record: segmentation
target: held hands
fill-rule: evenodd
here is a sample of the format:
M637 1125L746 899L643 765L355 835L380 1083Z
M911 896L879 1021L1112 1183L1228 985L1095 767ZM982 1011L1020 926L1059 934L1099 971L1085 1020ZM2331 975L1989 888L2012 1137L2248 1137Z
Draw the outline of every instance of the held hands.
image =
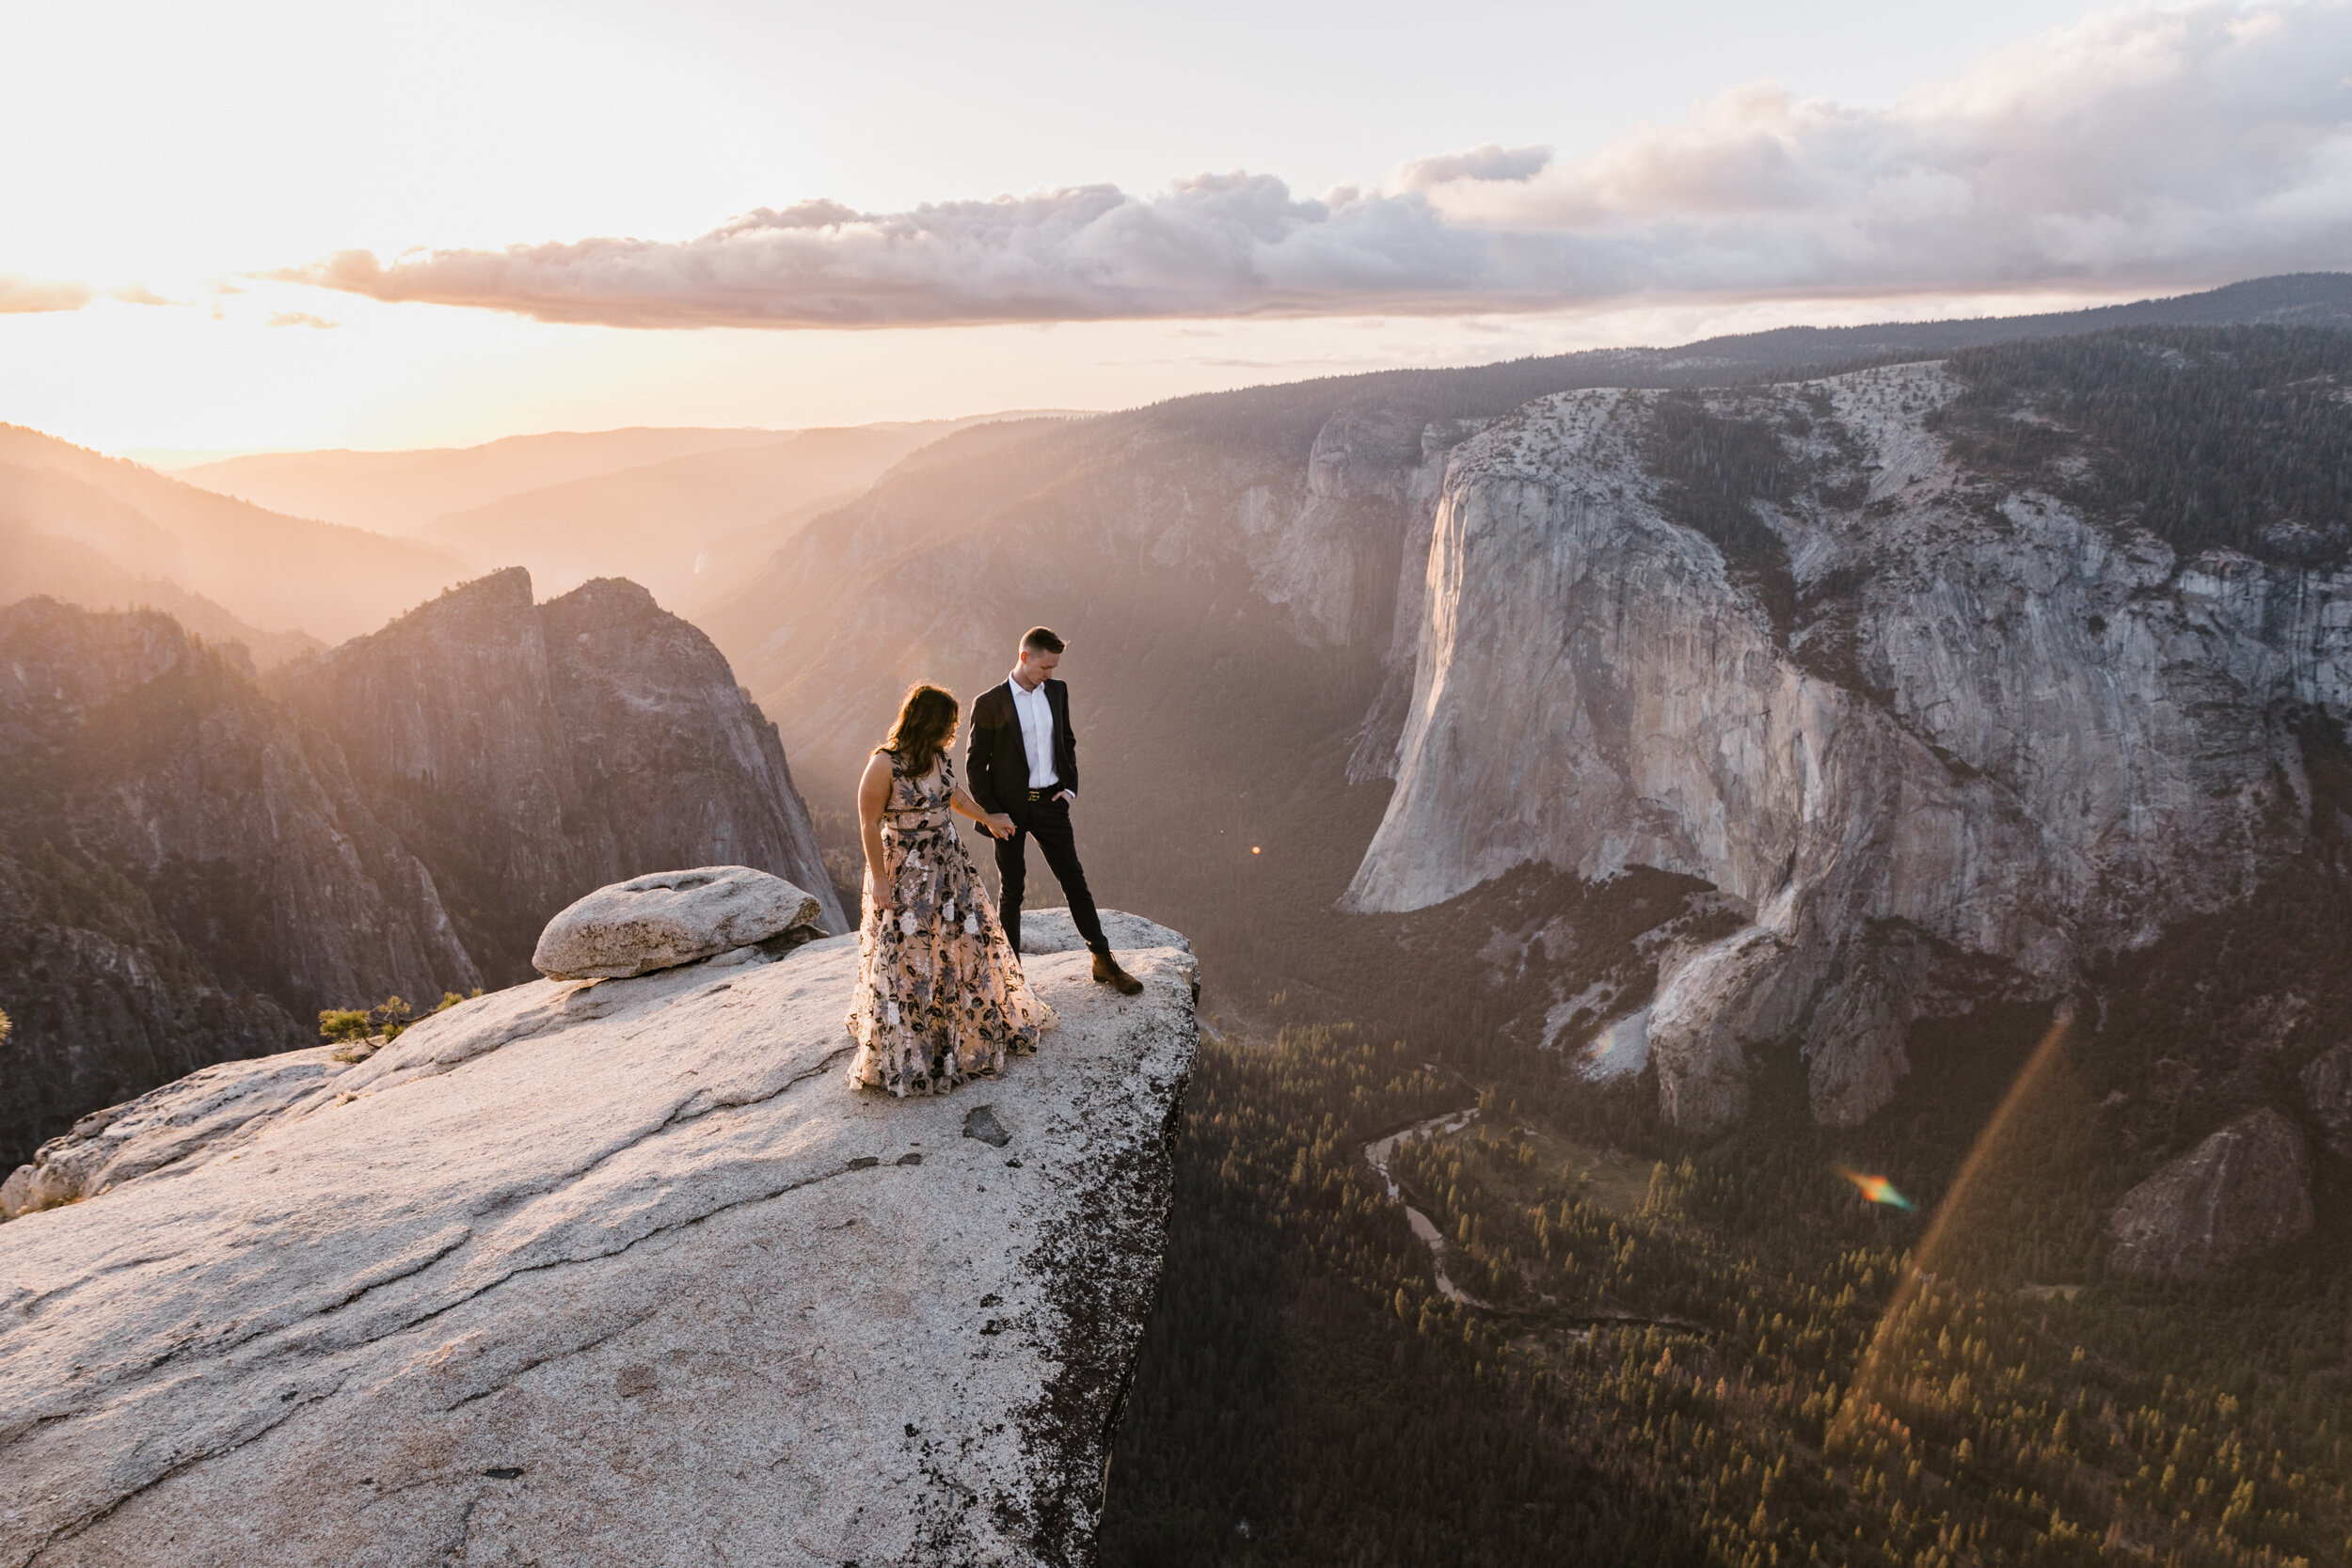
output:
M996 837L1009 839L1018 830L1009 815L999 812L986 815L979 819L987 831Z

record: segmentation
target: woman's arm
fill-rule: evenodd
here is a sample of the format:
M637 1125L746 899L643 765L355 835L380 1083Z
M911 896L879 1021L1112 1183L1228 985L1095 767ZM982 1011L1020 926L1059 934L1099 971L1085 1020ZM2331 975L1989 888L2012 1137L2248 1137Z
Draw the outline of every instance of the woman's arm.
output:
M992 813L985 810L960 785L951 787L949 800L951 809L987 826L1000 836L1009 838L1016 831L1016 826L1009 816L1001 812Z
M883 911L891 908L891 884L886 872L881 825L892 787L892 761L883 753L873 754L859 783L857 797L860 834L866 863L869 895L875 910Z

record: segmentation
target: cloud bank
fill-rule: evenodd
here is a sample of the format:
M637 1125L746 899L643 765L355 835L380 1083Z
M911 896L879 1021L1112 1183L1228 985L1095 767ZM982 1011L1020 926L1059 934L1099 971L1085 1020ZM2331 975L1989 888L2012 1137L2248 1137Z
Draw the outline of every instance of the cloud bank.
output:
M1538 148L1485 147L1406 164L1380 187L1304 199L1270 175L1199 175L1149 197L1096 185L869 214L827 200L755 212L685 243L617 239L377 257L352 250L272 276L378 298L487 308L554 321L632 326L843 327L1264 315L1443 314L1550 309L1645 295L1742 297L2029 289L2088 283L2186 283L2352 264L2352 5L2269 3L2106 12L1872 111L1794 98L1769 83L1729 92L1678 125L1644 128L1572 163Z

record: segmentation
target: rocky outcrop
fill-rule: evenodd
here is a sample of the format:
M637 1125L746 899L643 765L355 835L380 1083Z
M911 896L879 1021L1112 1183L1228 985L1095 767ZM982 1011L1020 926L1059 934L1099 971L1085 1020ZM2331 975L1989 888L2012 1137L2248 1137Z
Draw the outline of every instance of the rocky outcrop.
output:
M470 989L481 977L441 909L430 876L379 817L333 747L310 741L294 719L259 690L238 660L205 646L160 613L95 614L42 598L0 610L0 744L13 784L8 837L15 846L101 847L139 877L167 917L183 913L214 923L220 940L199 942L253 989L291 997L354 997ZM183 880L221 884L202 891L179 887Z
M1761 548L1677 519L1676 483L1657 456L1669 394L1593 390L1538 400L1455 450L1437 509L1410 703L1394 758L1395 795L1347 895L1350 909L1394 911L1430 906L1531 861L1597 879L1643 864L1705 878L1749 911L1749 928L1661 977L1649 1035L1664 1105L1682 1126L1711 1131L1742 1114L1745 1046L1792 1036L1803 1041L1816 1116L1851 1123L1885 1102L1905 1068L1903 1043L1931 973L1947 958L1995 958L2045 993L2064 988L2087 956L2148 941L2169 921L2226 905L2305 841L2299 751L2278 715L2293 703L2352 712L2352 573L2274 566L2227 553L2187 560L2150 535L2124 536L2029 488L1998 499L1926 426L1959 388L1941 366L1918 364L1673 405L1725 440L1749 432L1812 485L1739 500L1770 527Z
M2109 1266L2125 1273L2153 1275L2198 1275L2265 1252L2308 1233L2314 1223L2304 1139L2295 1123L2276 1110L2264 1109L2229 1123L2130 1191L2108 1218L2114 1242Z
M290 1048L311 1038L319 1008L373 1006L394 994L419 1005L528 974L532 942L548 915L591 890L660 864L748 863L810 889L827 930L842 926L776 736L705 639L627 584L593 584L553 606L533 607L520 573L449 594L381 633L261 687L238 652L215 650L155 612L97 613L39 598L0 610L0 1004L19 1025L0 1050L0 1160L16 1160L86 1113L216 1061ZM547 657L548 626L565 653Z
M47 1143L0 1184L0 1221L78 1201L203 1152L253 1123L281 1113L366 1053L342 1047L316 1046L269 1055L214 1064L123 1104L110 1106L79 1118L69 1132Z
M401 804L391 820L430 866L493 980L522 979L535 939L551 914L583 893L660 865L734 863L770 871L814 894L827 931L847 928L774 729L737 686L725 660L695 627L663 611L641 587L604 578L534 607L529 574L516 567L453 590L377 632L278 673L272 688L341 746L358 775Z
M532 960L543 976L560 980L627 977L709 958L735 948L765 942L799 927L814 936L819 910L815 897L779 878L744 866L714 866L648 875L595 891L560 911L541 935Z
M17 1500L0 1513L0 1558L12 1562L324 1563L735 1560L803 1563L1087 1562L1108 1445L1159 1266L1169 1182L1168 1138L1193 1055L1195 968L1182 937L1119 916L1122 955L1147 989L1131 1000L1091 983L1083 951L1032 957L1028 972L1062 1023L1003 1077L935 1100L892 1101L844 1085L854 939L813 942L772 963L751 951L627 980L531 983L441 1012L357 1065L319 1049L215 1069L88 1122L45 1162L82 1200L10 1221L0 1256L0 1453Z

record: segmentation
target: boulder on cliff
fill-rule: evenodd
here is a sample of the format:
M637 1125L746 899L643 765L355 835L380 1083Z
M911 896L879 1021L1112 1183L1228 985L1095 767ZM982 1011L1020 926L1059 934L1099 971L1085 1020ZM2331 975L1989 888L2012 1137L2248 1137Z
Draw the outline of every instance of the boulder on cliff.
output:
M2110 1214L2111 1266L2126 1274L2196 1276L2285 1244L2310 1231L2313 1223L2304 1136L2293 1121L2276 1110L2265 1108L2232 1121L2133 1189Z
M1121 916L1122 954L1146 989L1132 1000L1091 983L1083 951L1034 956L1028 973L1062 1023L1001 1078L932 1100L894 1101L845 1085L854 938L812 942L773 961L753 949L635 978L525 984L437 1013L358 1064L315 1049L214 1069L90 1119L44 1154L80 1200L9 1221L0 1257L0 1437L17 1502L0 1513L0 1559L208 1565L523 1561L1087 1562L1109 1443L1160 1264L1170 1176L1168 1142L1194 1051L1195 965L1183 937Z
M533 966L547 978L561 980L628 977L713 958L731 949L770 941L800 927L815 937L820 910L817 898L783 879L747 866L713 866L647 875L599 888L559 911L543 931L532 958Z

